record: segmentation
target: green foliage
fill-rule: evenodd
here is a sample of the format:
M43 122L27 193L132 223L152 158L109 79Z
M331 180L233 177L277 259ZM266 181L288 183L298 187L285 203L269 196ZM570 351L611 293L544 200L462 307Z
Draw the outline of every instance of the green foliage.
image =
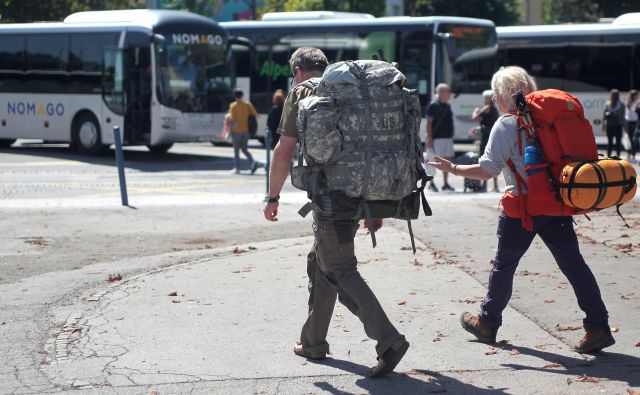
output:
M614 18L622 14L630 12L636 12L640 10L640 0L620 0L616 1L606 0L544 0L544 19L545 23L591 22L595 22L600 18Z
M214 18L218 10L216 4L219 2L215 0L163 0L162 5L162 9L179 10L183 10L188 11L202 15L207 17Z
M38 21L60 21L70 14L76 12L94 10L133 9L140 8L146 8L146 0L48 0L44 1L34 0L0 0L0 23L26 23Z
M518 0L467 0L463 1L441 0L404 0L405 14L411 16L424 16L441 15L480 18L492 20L497 25L516 25L519 18L518 4Z
M384 16L385 12L385 4L384 0L286 0L282 2L284 11L318 11L322 10L348 12L370 13L376 16ZM276 4L277 0L274 0L272 2ZM268 2L264 3L266 8Z

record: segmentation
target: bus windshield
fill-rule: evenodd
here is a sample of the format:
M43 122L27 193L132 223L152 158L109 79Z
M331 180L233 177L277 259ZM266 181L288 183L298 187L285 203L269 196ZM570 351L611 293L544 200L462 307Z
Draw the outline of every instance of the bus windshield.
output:
M456 94L463 93L480 93L484 90L489 89L492 75L496 69L497 39L495 30L480 26L468 26L455 24L441 24L438 30L441 43L439 50L442 67L440 68L442 75L439 80L448 82Z
M159 48L158 63L160 67L158 82L158 99L162 104L179 110L183 112L197 112L202 113L225 112L231 99L231 88L234 84L233 77L233 64L230 50L224 46L214 45L171 43Z

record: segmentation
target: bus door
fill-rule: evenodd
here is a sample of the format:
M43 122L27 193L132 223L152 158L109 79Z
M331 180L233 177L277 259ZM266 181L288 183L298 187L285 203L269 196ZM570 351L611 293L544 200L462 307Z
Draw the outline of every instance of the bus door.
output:
M129 144L149 144L151 132L151 89L152 85L151 78L152 69L151 65L150 38L145 34L138 32L128 32L125 47L123 54L125 107L125 118L124 141Z
M407 78L407 88L418 90L423 117L427 107L431 100L433 88L433 84L430 80L432 60L431 52L432 44L431 32L420 31L418 32L406 32L402 38L402 49L400 63L400 68ZM424 119L421 123L420 134L422 140L424 141L426 129L426 125Z
M123 50L114 47L105 49L103 64L102 87L102 118L110 126L119 126L122 132L124 126L125 102L124 87L123 64ZM113 135L110 130L103 129L102 138L103 143L109 144L114 142Z

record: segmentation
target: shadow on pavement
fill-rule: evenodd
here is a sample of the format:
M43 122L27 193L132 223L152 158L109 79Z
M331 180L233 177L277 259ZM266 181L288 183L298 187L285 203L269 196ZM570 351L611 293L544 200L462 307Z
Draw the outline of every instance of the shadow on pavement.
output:
M616 381L625 382L631 387L636 387L640 386L640 358L624 354L617 353L601 352L593 355L596 359L588 360L566 356L521 346L503 345L498 345L497 348L508 350L515 350L524 355L533 356L539 358L545 362L544 366L538 367L514 364L503 364L503 366L512 368L518 370L529 370L549 373L553 373L577 377L582 375L586 375L598 379L604 379L610 381ZM557 366L549 367L553 363L559 364L563 366Z
M442 374L426 370L415 369L408 373L393 373L383 378L374 379L368 378L370 367L343 360L331 358L317 363L339 369L349 373L365 377L356 381L356 385L368 393L376 395L391 394L440 393L467 394L473 395L478 394L493 394L506 393L504 389L493 388L489 389L479 388ZM324 391L334 394L349 394L326 381L318 381L313 384Z
M231 170L233 166L233 158L210 155L186 154L169 152L161 154L155 154L150 152L124 149L125 167L145 172L180 171L215 170ZM99 155L87 155L79 153L69 148L60 146L50 147L40 145L36 147L22 146L0 149L0 153L50 158L64 160L72 160L90 164L109 166L116 166L114 150L110 149ZM249 169L250 164L241 154L241 169Z

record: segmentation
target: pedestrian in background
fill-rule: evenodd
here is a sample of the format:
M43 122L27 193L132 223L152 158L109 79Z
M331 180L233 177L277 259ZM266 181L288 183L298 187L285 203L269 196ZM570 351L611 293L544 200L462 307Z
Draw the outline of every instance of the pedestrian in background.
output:
M285 99L285 95L283 90L279 89L274 92L272 99L272 107L268 115L267 122L267 132L270 138L271 144L271 149L275 148L279 140L280 136L277 132L278 128L282 115Z
M427 108L427 117L426 144L428 149L432 149L435 155L451 160L455 155L453 141L454 130L453 115L449 101L451 94L450 87L446 84L442 83L437 85L435 90L436 98ZM448 172L443 170L443 183L442 190L454 191L454 189L448 182ZM439 192L434 180L430 184L428 188L434 192Z
M307 272L309 276L309 313L300 335L300 342L294 346L293 351L296 355L310 359L324 359L329 352L327 336L335 305L337 299L363 322L366 335L375 340L378 363L371 371L371 377L379 377L391 372L407 351L409 344L390 321L376 297L358 271L354 241L359 225L359 220L342 220L323 215L332 201L328 197L318 201L323 205L313 212L314 245L307 258ZM308 80L321 77L328 64L325 54L317 48L303 47L293 53L289 62L296 85L289 93L285 101L283 113L278 131L282 136L275 149L270 170L270 183L263 210L264 217L271 222L278 221L279 194L289 174L290 165L299 137L296 121L299 101L312 94L313 86ZM365 227L374 231L382 226L382 219L373 219L373 223L365 222Z
M614 148L617 156L620 157L622 147L621 145L622 133L624 125L624 114L625 112L624 105L620 99L620 94L618 89L611 89L610 97L605 106L603 120L603 131L606 131L608 141L607 150L607 154L610 158L612 152Z
M635 155L639 148L638 145L638 140L636 135L638 120L638 107L640 100L638 90L634 89L629 91L625 106L625 110L626 130L630 145L627 154L627 159L633 163L635 160Z
M487 90L482 93L484 102L482 107L475 108L472 114L472 119L479 122L480 143L479 152L480 157L484 154L491 130L494 124L500 116L499 110L498 110L493 101L494 94L492 90ZM493 177L493 181L494 185L493 190L495 192L499 192L497 177ZM487 180L483 180L483 191L487 191Z
M608 322L608 312L602 299L596 279L579 251L578 241L571 216L533 216L533 231L522 228L521 219L506 211L502 203L497 232L498 243L493 265L489 278L488 291L480 307L480 315L464 312L459 319L464 328L482 342L495 343L498 330L502 324L502 313L511 298L514 275L521 259L537 234L553 254L559 268L569 281L577 298L579 308L586 314L583 323L586 334L574 348L579 354L596 352L615 343ZM519 90L526 95L537 90L535 80L523 68L512 66L499 69L493 76L491 83L499 110L504 115L499 118L493 128L485 152L476 165L455 165L445 159L437 157L428 164L464 177L485 180L502 173L507 186L503 200L509 195L518 195L525 192L518 190L516 175L512 172L508 163L512 161L514 167L525 179L524 160L518 141L527 141L526 133L518 128L517 116L512 114L516 110L514 98Z
M234 153L234 162L235 168L231 171L236 174L240 174L240 164L239 151L242 151L245 156L251 163L251 174L254 174L259 165L254 159L248 150L249 128L249 116L252 115L257 118L258 115L253 105L248 101L243 100L244 95L242 89L236 89L234 92L235 101L230 104L229 108L230 120L233 124L231 131L231 136Z

